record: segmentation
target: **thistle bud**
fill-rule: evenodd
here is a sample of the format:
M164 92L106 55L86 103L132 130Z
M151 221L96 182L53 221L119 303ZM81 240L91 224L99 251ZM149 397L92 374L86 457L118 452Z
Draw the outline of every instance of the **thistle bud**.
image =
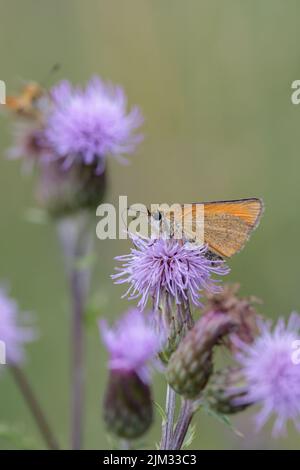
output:
M41 206L45 208L50 215L55 218L72 214L82 209L94 210L100 204L106 189L106 171L98 175L93 165L74 164L68 169L63 168L61 162L55 161L41 163L39 169L39 178L37 192L37 198Z
M103 320L100 325L103 341L109 353L109 381L104 402L104 418L109 430L120 437L129 439L138 437L147 431L151 424L153 411L151 395L149 366L154 360L161 347L161 339L153 328L151 316L144 314L137 310L131 309L122 317L113 329L109 328Z
M104 402L104 419L108 430L118 436L123 438L130 439L137 438L141 436L148 430L151 425L153 417L153 411L151 395L151 391L148 384L143 382L135 372L129 373L119 371L111 371L107 390Z
M160 312L157 316L160 320L157 326L158 334L162 331L164 332L165 338L162 349L159 354L161 361L165 364L167 364L171 356L176 350L181 341L193 325L188 302L176 305L171 300L167 294L165 304L161 302L159 308Z
M223 414L233 414L244 410L252 404L250 399L248 403L240 399L247 395L247 389L245 380L241 368L235 367L228 367L213 374L205 390L204 395L207 402L210 406L213 409L217 412Z
M221 314L217 315L208 313L198 320L190 331L186 335L181 342L178 348L173 354L170 359L167 370L167 379L169 383L176 392L184 396L185 398L192 399L197 397L206 385L213 369L213 348L223 337L234 330L236 323L228 316Z

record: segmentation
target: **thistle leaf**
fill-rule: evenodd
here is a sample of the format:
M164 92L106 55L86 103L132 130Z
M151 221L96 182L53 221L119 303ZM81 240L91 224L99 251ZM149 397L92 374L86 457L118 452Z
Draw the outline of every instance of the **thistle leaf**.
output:
M167 419L167 416L165 411L159 403L155 401L153 401L153 403L157 409L162 419L163 424L166 423Z
M219 413L214 410L205 402L202 403L202 408L207 415L212 417L216 419L220 422L224 424L235 434L239 437L243 438L244 436L239 430L235 428L230 419L227 415Z
M195 425L191 425L188 430L187 434L184 440L182 447L182 449L188 449L192 444L195 438L196 434L196 427Z

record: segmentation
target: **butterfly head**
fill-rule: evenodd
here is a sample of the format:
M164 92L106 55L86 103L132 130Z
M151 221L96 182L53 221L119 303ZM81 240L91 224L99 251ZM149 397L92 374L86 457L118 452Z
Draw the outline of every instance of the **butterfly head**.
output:
M149 210L148 213L149 217L152 217L155 221L160 222L161 222L162 218L162 212L159 210L155 210L152 214Z

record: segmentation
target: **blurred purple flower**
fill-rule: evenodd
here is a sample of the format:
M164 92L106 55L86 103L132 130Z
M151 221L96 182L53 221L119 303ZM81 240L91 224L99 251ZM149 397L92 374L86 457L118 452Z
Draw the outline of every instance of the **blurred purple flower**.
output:
M25 357L24 347L25 343L30 342L35 339L36 336L33 329L29 327L21 326L19 320L19 311L17 303L9 297L3 288L0 288L0 341L4 342L6 353L6 361L10 364L18 364L22 363Z
M229 274L229 269L222 260L210 260L206 257L207 247L192 245L188 243L182 244L175 240L159 239L155 240L145 239L135 236L131 236L135 247L131 249L132 253L115 258L123 263L121 268L116 268L117 274L111 275L116 284L129 283L129 288L123 297L127 296L131 299L140 298L138 306L143 310L150 295L154 300L155 309L158 306L161 294L166 292L175 299L177 304L190 298L194 305L201 306L201 290L207 290L214 293L218 291L217 280L212 278L212 274L223 275Z
M47 159L54 158L45 137L42 127L37 123L33 121L16 121L13 128L14 141L14 145L6 151L8 158L15 159L24 159L25 164L42 162Z
M78 161L88 165L96 165L97 173L102 173L105 167L106 156L111 155L121 159L124 154L132 153L138 143L142 140L142 136L134 133L142 125L143 119L138 107L134 107L127 113L127 100L122 88L105 83L95 76L88 83L85 89L74 87L67 81L62 81L52 89L53 109L49 116L46 126L46 136L54 151L64 162L65 167L71 166L73 162Z
M149 380L149 362L153 362L157 353L159 352L162 344L162 335L156 332L151 320L151 314L143 315L137 309L130 309L116 324L114 328L110 329L105 320L100 320L100 330L103 341L110 355L109 364L110 370L113 370L137 374L141 380L147 383Z
M273 414L277 417L273 429L273 435L277 436L285 433L287 420L291 419L300 432L300 364L296 365L292 362L293 343L297 338L300 327L300 315L292 313L286 325L283 319L279 319L273 331L270 323L260 323L260 334L250 346L238 341L239 352L236 357L242 366L247 383L247 393L241 398L237 400L237 404L250 403L262 403L262 408L256 418L257 427L260 429Z

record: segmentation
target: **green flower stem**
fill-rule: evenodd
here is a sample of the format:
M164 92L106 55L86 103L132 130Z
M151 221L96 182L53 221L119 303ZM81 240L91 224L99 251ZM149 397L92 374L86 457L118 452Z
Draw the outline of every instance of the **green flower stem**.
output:
M171 450L171 444L173 437L174 419L176 403L176 394L174 390L167 384L166 403L166 419L162 425L162 436L160 448L162 450Z
M194 410L192 402L188 400L183 400L177 423L174 432L174 434L170 449L175 450L180 450L182 446L190 425L194 414Z
M89 288L91 271L90 266L81 266L82 261L92 252L94 238L93 236L92 219L89 213L83 211L78 214L70 217L61 219L58 225L58 234L60 239L65 262L69 285L71 305L71 449L78 450L82 448L83 434L84 406L84 384L85 380L84 345L84 312Z
M10 370L17 385L20 390L29 409L33 417L42 436L47 447L51 450L58 450L59 446L52 432L48 422L42 409L36 397L30 384L23 371L16 365L11 365Z

